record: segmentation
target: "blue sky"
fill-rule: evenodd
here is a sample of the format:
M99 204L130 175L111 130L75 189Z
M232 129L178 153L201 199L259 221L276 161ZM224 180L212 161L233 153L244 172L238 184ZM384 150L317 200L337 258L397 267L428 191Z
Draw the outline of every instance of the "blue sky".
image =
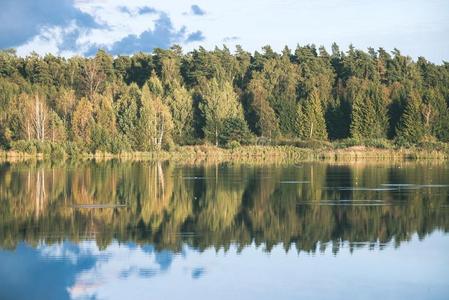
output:
M0 48L16 48L19 55L27 55L33 50L40 54L51 53L66 56L78 54L91 55L101 46L114 54L129 54L138 51L150 51L156 47L166 48L173 44L180 44L186 51L202 46L208 49L225 44L232 48L238 43L251 52L269 43L276 50L280 50L286 45L293 48L298 44L314 43L318 46L323 45L328 48L335 41L345 50L351 42L356 48L381 47L390 50L396 47L403 53L414 57L423 56L436 63L449 60L449 0L380 0L374 1L352 0L229 0L225 1L211 0L166 0L162 1L144 0L125 1L119 0L1 0L0 23Z

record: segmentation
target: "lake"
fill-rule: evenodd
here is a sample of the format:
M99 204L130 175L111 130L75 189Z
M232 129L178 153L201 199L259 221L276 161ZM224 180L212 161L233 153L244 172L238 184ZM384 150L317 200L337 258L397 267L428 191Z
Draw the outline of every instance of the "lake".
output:
M343 164L317 162L291 165L277 164L202 163L113 161L41 162L0 163L0 299L449 299L449 164L442 162L362 162Z

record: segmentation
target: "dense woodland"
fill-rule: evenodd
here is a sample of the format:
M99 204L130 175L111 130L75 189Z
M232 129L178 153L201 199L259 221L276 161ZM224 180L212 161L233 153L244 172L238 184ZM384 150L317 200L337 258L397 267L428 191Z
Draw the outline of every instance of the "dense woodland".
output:
M41 144L58 145L65 151L106 152L169 150L175 145L209 144L223 146L231 144L274 143L280 140L311 140L330 141L340 139L367 140L388 139L399 145L411 145L426 141L449 142L449 63L436 65L421 57L415 61L395 50L390 54L383 49L363 51L351 47L344 53L335 43L330 54L325 48L309 45L291 50L286 47L281 53L276 53L268 46L263 47L261 52L249 53L237 46L234 55L225 47L209 51L201 48L185 54L178 45L166 50L156 49L151 54L139 53L132 56L112 56L100 49L93 58L78 57L66 58L49 55L42 57L36 54L19 58L12 49L0 51L0 148L28 151Z

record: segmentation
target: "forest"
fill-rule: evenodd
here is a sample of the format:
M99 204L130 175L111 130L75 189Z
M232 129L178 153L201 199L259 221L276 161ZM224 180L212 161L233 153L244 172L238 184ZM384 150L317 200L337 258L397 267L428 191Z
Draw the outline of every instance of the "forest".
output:
M252 54L237 46L234 54L225 46L209 51L201 47L185 54L177 44L169 49L156 49L151 53L137 53L131 56L112 56L102 49L93 57L59 57L49 54L42 57L34 53L26 57L19 57L14 50L1 50L0 55L0 149L27 152L37 152L47 149L68 153L83 152L92 153L99 152L120 153L126 151L147 151L170 150L179 145L214 145L223 147L253 144L277 145L281 141L332 141L349 139L356 142L371 141L385 141L401 147L408 147L425 142L446 144L449 140L449 63L435 64L420 56L416 61L396 49L390 53L381 48L362 51L351 46L344 52L334 42L330 53L323 47L313 45L299 46L294 50L285 47L281 53L276 53L269 45Z

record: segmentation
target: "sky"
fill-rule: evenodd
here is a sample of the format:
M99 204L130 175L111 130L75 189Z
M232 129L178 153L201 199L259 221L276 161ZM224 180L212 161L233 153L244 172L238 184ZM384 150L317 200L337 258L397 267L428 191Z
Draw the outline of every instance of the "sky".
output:
M209 49L225 44L231 49L240 44L244 49L253 52L268 44L278 52L286 45L294 49L297 45L314 44L318 46L324 45L328 50L334 41L345 51L351 43L357 48L365 50L369 47L382 47L388 51L398 48L404 54L416 58L422 56L436 63L449 60L449 0L443 0L244 0L135 0L131 1L115 0L0 0L0 49L16 48L18 55L25 56L34 51L42 55L49 53L69 57L75 55L92 56L100 47L115 55L128 55L139 51L150 52L156 47L165 48L178 43L187 52L200 46Z

